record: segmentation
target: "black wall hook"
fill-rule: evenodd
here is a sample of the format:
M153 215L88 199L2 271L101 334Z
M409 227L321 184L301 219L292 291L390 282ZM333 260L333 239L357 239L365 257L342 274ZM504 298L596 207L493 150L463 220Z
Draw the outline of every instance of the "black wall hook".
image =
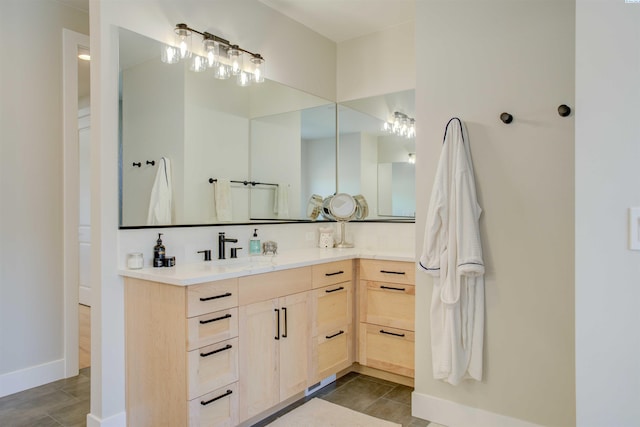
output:
M133 167L141 167L141 162L133 162Z
M146 163L147 165L151 165L153 166L155 165L155 161L153 160L151 161L147 160Z
M561 117L567 117L571 114L571 110L572 111L570 107L564 104L558 106L558 112Z
M508 124L509 124L513 121L513 117L511 114L504 112L500 115L500 119L503 123Z

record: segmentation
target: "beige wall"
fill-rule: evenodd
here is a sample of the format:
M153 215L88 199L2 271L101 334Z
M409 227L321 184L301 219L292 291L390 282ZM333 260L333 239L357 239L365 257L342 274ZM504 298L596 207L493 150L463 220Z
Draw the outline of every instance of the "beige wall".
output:
M51 0L2 0L0 4L0 56L1 60L0 79L0 395L21 384L32 386L41 381L57 379L64 373L63 294L63 264L62 260L63 222L62 169L63 150L62 69L63 27L88 35L89 15Z
M575 425L574 352L574 118L560 118L556 111L558 104L574 105L574 1L451 1L417 2L416 37L418 135L417 142L417 252L421 251L426 211L439 155L444 127L449 117L458 116L467 123L480 203L484 210L480 224L486 269L485 369L483 382L466 382L457 388L433 379L431 369L429 314L432 280L422 273L417 280L416 391L418 395L442 399L508 417L546 426L570 426ZM498 119L503 111L511 112L516 118L509 126ZM432 414L431 408L414 406L414 414ZM446 417L434 421L453 427L461 425Z

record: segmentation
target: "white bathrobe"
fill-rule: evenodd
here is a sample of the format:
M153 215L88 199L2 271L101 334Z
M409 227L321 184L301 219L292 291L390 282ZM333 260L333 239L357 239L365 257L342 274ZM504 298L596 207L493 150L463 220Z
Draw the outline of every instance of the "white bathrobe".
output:
M420 260L420 267L434 277L431 310L431 340L434 377L457 386L465 377L481 381L484 326L484 267L479 229L479 219L482 211L477 202L473 170L468 141L464 141L462 122L455 117L447 124L444 141L429 205L425 230L424 248Z
M170 225L172 222L172 182L170 162L168 158L162 157L159 163L157 172L151 193L148 214L147 225Z

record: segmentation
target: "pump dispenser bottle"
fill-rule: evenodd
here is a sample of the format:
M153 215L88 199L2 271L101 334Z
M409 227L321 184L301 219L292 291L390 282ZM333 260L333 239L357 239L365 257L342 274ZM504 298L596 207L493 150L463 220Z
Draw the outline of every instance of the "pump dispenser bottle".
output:
M162 237L162 233L158 233L158 239L155 246L154 247L154 255L153 266L156 267L163 267L165 255L165 247L162 242L161 235Z
M254 233L253 234L252 239L250 239L249 252L250 255L259 255L261 252L261 247L260 240L258 237L257 233L257 229L254 229Z

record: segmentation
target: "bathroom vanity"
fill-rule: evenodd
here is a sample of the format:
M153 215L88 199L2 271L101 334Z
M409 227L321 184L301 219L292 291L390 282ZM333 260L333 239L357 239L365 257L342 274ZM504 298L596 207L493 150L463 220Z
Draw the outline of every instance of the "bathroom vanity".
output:
M204 262L163 269L121 270L125 280L126 384L128 425L143 426L223 426L250 425L303 396L304 391L333 374L341 375L354 370L410 384L413 376L413 328L415 267L412 254L375 254L355 249L305 249L294 253L222 263Z

